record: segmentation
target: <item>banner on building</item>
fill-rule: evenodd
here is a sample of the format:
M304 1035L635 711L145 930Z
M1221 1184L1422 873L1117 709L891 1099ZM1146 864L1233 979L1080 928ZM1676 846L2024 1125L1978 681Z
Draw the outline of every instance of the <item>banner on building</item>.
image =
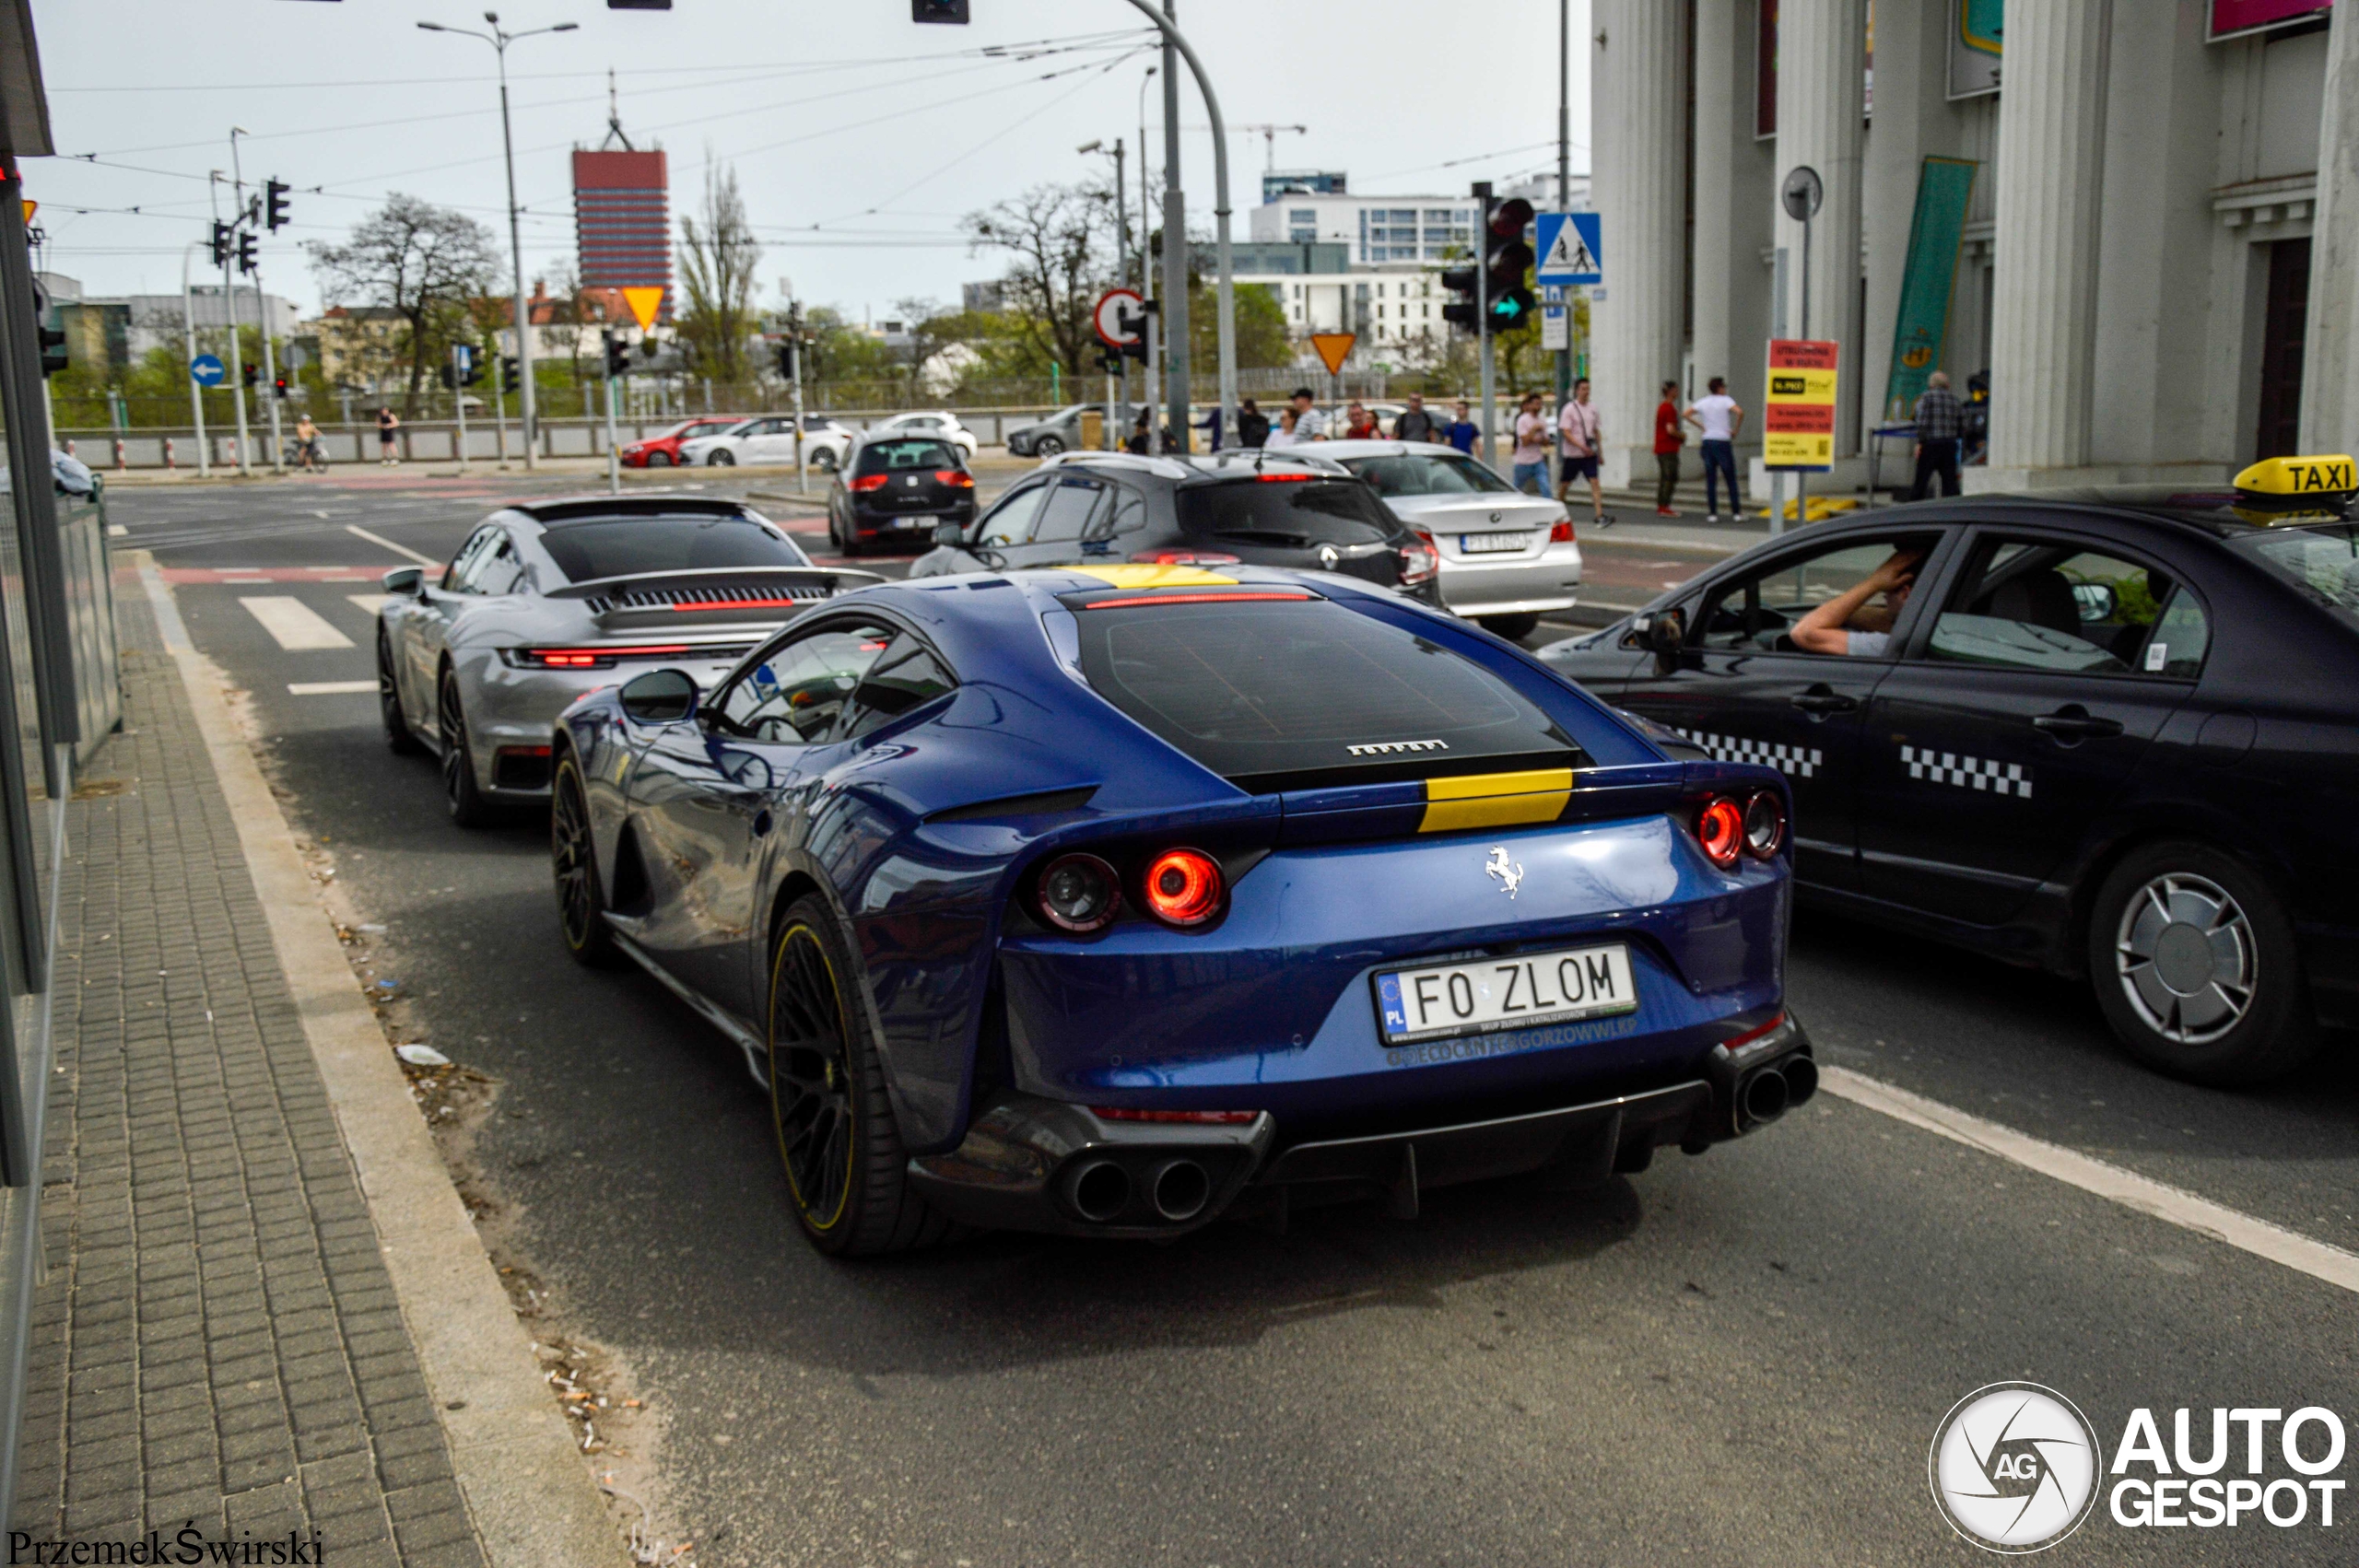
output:
M1884 407L1886 418L1906 418L1942 357L1955 275L1978 165L1970 160L1929 157L1923 160L1901 287Z
M2293 20L2327 14L2331 8L2331 0L2212 0L2209 38L2214 41Z
M1820 472L1831 469L1835 429L1839 345L1833 341L1774 339L1769 342L1764 430L1764 462L1770 470Z
M1948 97L1953 99L1983 95L1999 90L2002 59L2003 0L1950 0L1951 20L1948 45Z

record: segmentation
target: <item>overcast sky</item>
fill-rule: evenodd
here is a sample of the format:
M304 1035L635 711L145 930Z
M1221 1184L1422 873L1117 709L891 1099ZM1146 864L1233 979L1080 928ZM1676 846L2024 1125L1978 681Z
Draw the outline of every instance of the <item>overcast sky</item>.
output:
M707 158L734 166L763 244L763 303L789 278L804 301L884 315L908 296L957 303L960 283L1002 270L956 239L958 216L1043 181L1074 181L1108 166L1074 149L1094 137L1136 144L1142 73L1154 63L1143 20L1124 0L974 0L972 27L915 27L906 0L677 0L673 11L611 11L582 0L514 0L501 20L515 30L576 19L578 32L523 40L510 50L526 271L552 271L573 253L568 148L598 145L606 129L606 70L616 71L625 130L670 152L674 220L696 201ZM33 0L58 158L27 161L27 187L51 240L41 263L102 294L177 290L183 246L206 233L209 170L229 167L229 127L240 124L246 180L276 175L296 186L295 222L263 245L264 284L311 310L323 302L299 243L338 236L392 191L464 208L506 236L497 94L488 43L417 30L417 19L482 28L481 11L453 0ZM1554 168L1557 7L1544 1L1182 0L1178 18L1212 74L1230 124L1236 235L1245 239L1265 158L1264 139L1236 128L1258 121L1309 126L1276 138L1277 165L1344 169L1355 192L1423 193ZM1183 169L1192 223L1209 228L1214 202L1211 137L1192 84L1183 100ZM1586 0L1574 0L1573 169L1587 169ZM1060 50L1027 61L979 56L982 47L1039 43ZM1159 85L1146 95L1157 164L1162 139Z

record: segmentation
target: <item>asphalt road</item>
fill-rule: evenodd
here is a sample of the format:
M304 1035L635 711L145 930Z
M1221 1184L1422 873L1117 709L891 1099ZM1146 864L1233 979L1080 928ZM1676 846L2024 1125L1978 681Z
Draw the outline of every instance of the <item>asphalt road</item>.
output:
M267 766L370 923L371 976L397 980L408 1030L498 1082L491 1112L464 1144L503 1256L546 1293L537 1331L599 1344L649 1414L633 1434L661 1517L706 1563L1175 1564L1929 1563L1976 1561L1929 1500L1926 1449L1945 1410L1981 1384L2024 1378L2060 1389L2090 1415L2109 1462L2132 1409L2193 1409L2201 1455L2213 1407L2326 1407L2359 1420L2359 1300L2347 1291L1828 1094L1757 1136L1582 1194L1512 1183L1434 1193L1413 1224L1366 1209L1317 1211L1282 1237L1226 1225L1167 1248L991 1237L885 1264L827 1264L793 1234L760 1100L734 1052L643 976L576 969L556 938L543 822L464 834L443 818L431 761L387 755L370 695L290 696L289 685L369 680L370 624L351 581L182 581L174 589L195 642L250 693ZM2155 1079L2121 1057L2081 989L1805 911L1796 927L1790 994L1826 1059L2316 1238L2359 1250L2359 1074L2348 1037L2302 1076L2259 1094L2221 1094ZM512 484L377 475L346 480L118 492L112 516L177 579L335 566L360 579L405 560L350 528L439 560ZM2335 1526L2127 1528L2098 1510L2054 1560L2109 1562L2348 1562L2346 1492ZM351 648L286 651L239 600L292 594L351 638ZM1682 557L1613 545L1606 553L1671 577ZM2262 1480L2294 1479L2270 1439Z

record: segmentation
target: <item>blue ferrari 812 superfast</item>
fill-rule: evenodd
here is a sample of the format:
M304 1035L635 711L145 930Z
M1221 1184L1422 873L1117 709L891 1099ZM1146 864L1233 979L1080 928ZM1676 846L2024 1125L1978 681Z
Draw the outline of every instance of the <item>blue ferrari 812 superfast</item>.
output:
M1088 566L879 584L814 605L703 691L683 672L659 669L573 703L555 731L553 848L563 940L583 963L634 960L739 1046L769 1095L792 1211L823 1252L857 1257L926 1244L965 1226L1166 1239L1228 1215L1281 1223L1296 1206L1364 1199L1411 1217L1426 1188L1525 1173L1575 1188L1643 1169L1663 1144L1695 1153L1766 1124L1817 1086L1809 1043L1782 996L1790 882L1786 778L1773 768L1709 759L1671 732L1602 705L1520 649L1376 584L1222 563Z

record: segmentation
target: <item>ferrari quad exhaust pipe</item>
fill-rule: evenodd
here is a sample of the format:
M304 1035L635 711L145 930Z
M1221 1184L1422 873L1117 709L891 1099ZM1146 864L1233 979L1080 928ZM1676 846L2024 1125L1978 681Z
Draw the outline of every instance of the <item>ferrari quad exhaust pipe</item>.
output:
M1796 1108L1809 1102L1813 1096L1818 1086L1819 1074L1813 1060L1810 1057L1796 1055L1783 1063L1780 1070L1787 1086L1786 1105L1790 1108Z
M1083 1219L1097 1223L1110 1223L1121 1215L1130 1201L1132 1179L1121 1164L1106 1160L1089 1161L1077 1168L1068 1182L1068 1196L1074 1209Z
M1201 1214L1212 1195L1212 1183L1204 1167L1192 1159L1174 1159L1163 1164L1153 1175L1150 1196L1156 1213L1167 1222L1182 1223Z
M1777 1120L1788 1107L1790 1098L1790 1087L1787 1077L1775 1067L1759 1069L1743 1081L1739 1093L1739 1103L1746 1121L1755 1127Z

